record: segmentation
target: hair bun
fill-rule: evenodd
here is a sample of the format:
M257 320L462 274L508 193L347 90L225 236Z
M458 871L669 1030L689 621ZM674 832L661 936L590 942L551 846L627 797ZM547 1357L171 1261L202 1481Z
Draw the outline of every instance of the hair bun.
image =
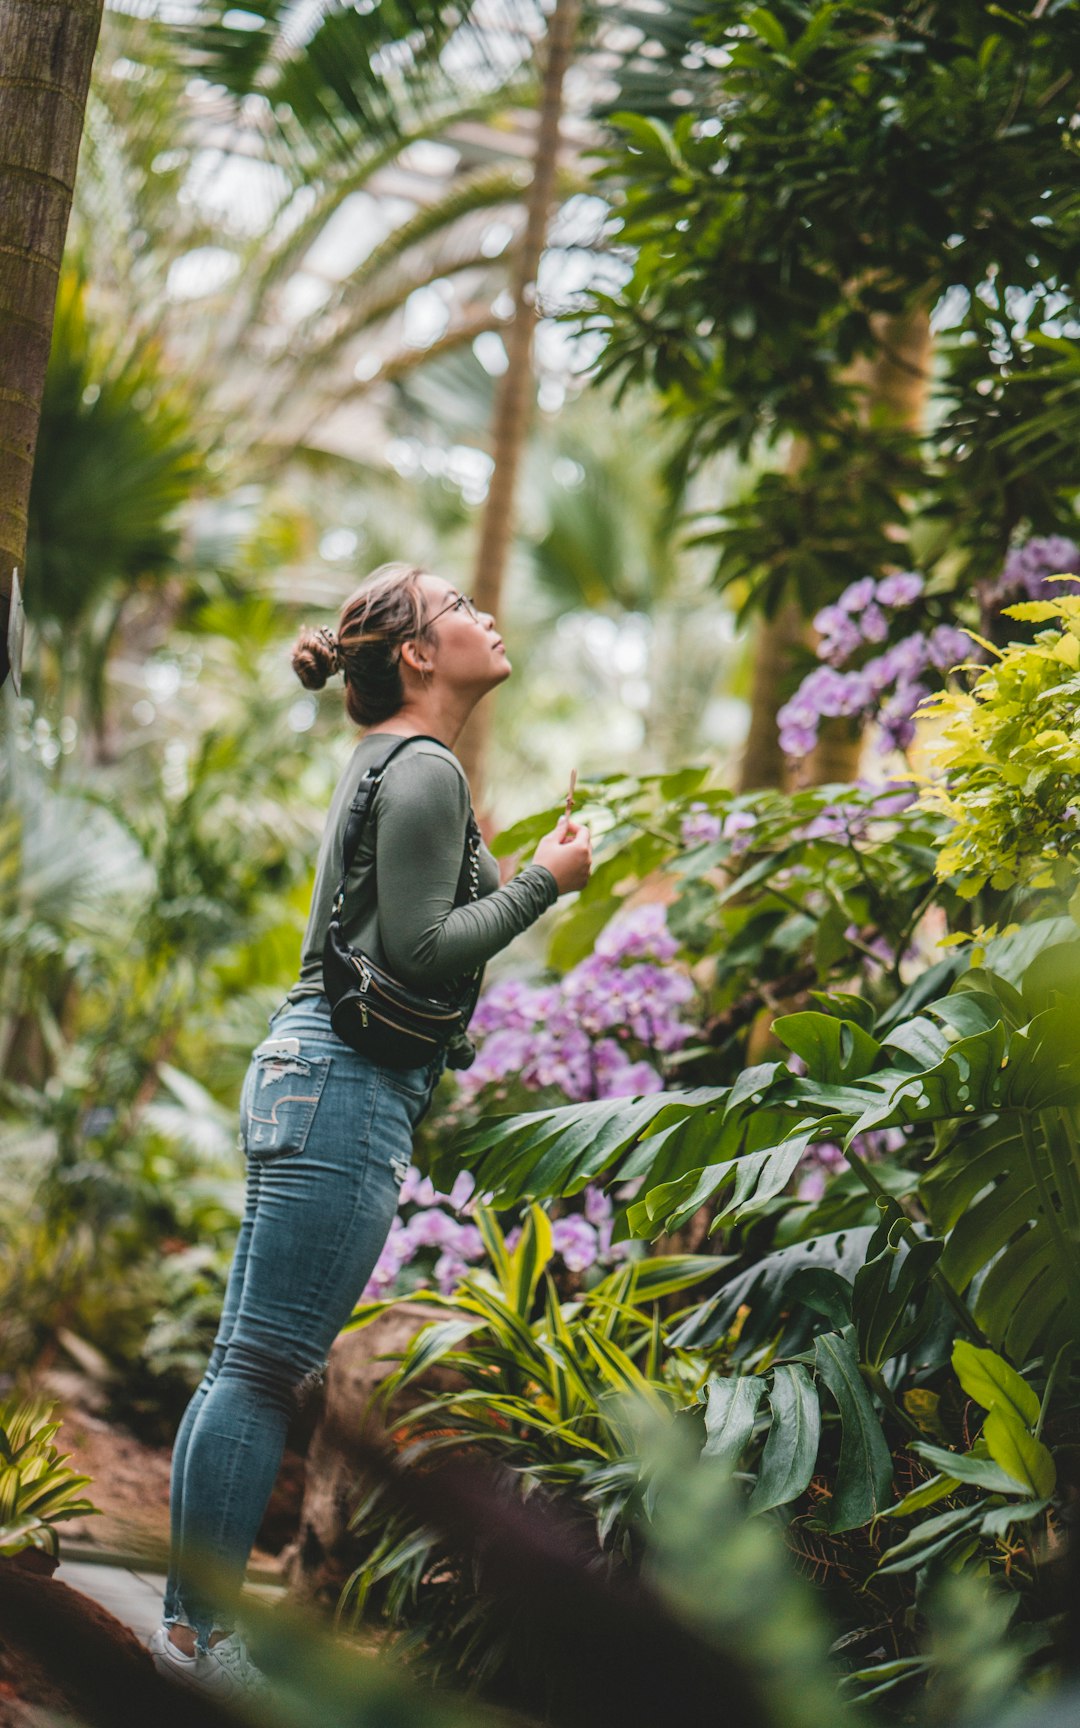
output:
M333 632L325 628L313 629L304 627L300 632L291 657L291 664L297 676L306 688L317 690L323 688L329 678L343 667L339 642Z

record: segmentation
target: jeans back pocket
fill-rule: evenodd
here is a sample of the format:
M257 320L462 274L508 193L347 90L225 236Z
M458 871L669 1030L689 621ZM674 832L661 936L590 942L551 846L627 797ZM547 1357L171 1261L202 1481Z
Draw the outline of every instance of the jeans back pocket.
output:
M241 1138L248 1157L264 1160L300 1152L304 1150L329 1071L331 1058L255 1049L241 1095Z

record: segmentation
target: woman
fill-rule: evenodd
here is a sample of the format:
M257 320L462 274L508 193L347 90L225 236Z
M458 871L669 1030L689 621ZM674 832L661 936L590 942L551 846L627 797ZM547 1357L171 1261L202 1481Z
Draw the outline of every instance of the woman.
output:
M334 794L320 851L299 977L250 1064L241 1095L241 1137L248 1165L247 1201L210 1365L181 1422L174 1449L170 1508L172 1548L163 1624L149 1640L156 1667L193 1687L225 1697L265 1686L238 1633L207 1593L207 1577L225 1601L237 1591L276 1476L290 1416L321 1375L331 1344L352 1310L386 1241L411 1153L411 1139L446 1060L442 1052L426 1066L405 1071L377 1065L334 1035L322 986L321 957L340 869L343 830L360 778L403 737L418 741L398 752L379 786L349 875L342 921L345 937L411 989L426 994L479 968L565 893L585 886L592 865L589 831L565 817L540 843L532 863L501 888L497 863L483 846L475 899L455 905L470 807L468 784L452 748L476 704L512 671L493 619L443 579L405 563L382 565L343 606L337 632L304 629L293 653L293 667L306 687L320 689L335 671L344 673L347 711L363 732Z

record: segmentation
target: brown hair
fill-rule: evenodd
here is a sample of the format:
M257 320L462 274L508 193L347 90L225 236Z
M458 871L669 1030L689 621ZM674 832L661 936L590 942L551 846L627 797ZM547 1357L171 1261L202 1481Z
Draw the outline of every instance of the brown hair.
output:
M328 629L302 628L290 660L300 681L309 689L321 689L336 671L344 672L347 712L358 726L376 725L397 713L405 699L399 661L401 644L410 638L435 642L435 631L425 623L424 598L419 579L428 571L404 562L390 562L377 567L342 605L336 638Z

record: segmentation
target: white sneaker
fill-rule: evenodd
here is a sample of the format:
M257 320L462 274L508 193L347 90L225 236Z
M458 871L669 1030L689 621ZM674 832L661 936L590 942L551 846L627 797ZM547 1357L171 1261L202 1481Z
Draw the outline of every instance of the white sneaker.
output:
M269 1688L267 1679L251 1660L239 1632L234 1632L210 1647L207 1653L188 1656L171 1641L166 1626L160 1626L150 1637L147 1647L157 1671L195 1690L225 1699L241 1696L263 1696Z

